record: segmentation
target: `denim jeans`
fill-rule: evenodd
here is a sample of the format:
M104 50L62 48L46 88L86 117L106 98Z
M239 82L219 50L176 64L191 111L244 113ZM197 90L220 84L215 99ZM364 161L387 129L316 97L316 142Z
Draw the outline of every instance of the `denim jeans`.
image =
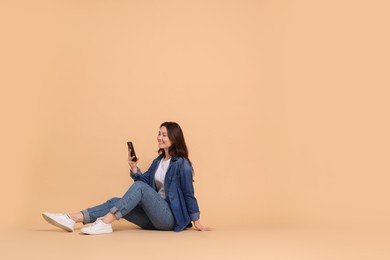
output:
M106 214L110 212L115 215L117 220L123 218L139 226L144 229L173 230L175 222L173 215L167 201L162 198L151 186L141 181L137 181L127 191L122 198L113 198L104 203L94 207L86 209L81 211L84 217L84 224L90 223L96 221L97 218L105 216Z

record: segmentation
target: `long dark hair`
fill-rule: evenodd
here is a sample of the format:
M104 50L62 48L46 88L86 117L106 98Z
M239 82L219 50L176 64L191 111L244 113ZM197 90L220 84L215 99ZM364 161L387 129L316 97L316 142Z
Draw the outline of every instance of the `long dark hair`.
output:
M160 125L160 128L164 126L167 130L168 137L172 143L172 144L168 150L169 155L174 158L179 157L183 157L188 160L188 161L192 167L192 164L188 157L189 155L188 149L185 140L183 132L180 126L175 122L165 122ZM163 149L159 149L159 153L165 156L165 150Z

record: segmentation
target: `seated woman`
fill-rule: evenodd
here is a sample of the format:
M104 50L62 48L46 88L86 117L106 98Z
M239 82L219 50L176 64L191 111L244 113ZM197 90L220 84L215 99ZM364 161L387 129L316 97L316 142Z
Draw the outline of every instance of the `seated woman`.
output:
M191 162L188 157L188 151L181 127L176 122L163 122L160 127L157 138L159 149L159 155L152 163L148 170L143 174L137 166L137 162L130 155L130 149L128 155L128 161L130 168L130 176L134 179L134 183L121 198L112 198L102 204L73 213L68 214L62 213L52 213L46 212L42 214L43 218L51 224L70 232L74 230L75 223L80 222L84 224L94 223L79 230L85 234L103 234L112 233L112 223L116 220L123 218L135 224L144 229L167 230L181 231L192 226L191 221L196 229L200 231L211 230L199 222L200 213L197 201L194 195L193 178L193 170Z

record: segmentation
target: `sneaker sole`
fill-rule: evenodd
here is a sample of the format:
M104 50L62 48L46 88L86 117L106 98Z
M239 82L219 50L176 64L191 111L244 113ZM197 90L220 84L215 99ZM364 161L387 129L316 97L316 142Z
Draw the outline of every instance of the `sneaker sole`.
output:
M97 235L106 234L110 234L114 232L111 231L107 232L93 233L89 233L84 231L84 232L80 230L81 233L87 235Z
M57 222L53 219L43 213L42 212L42 217L48 222L53 225L65 230L69 232L73 232L73 229L72 229Z

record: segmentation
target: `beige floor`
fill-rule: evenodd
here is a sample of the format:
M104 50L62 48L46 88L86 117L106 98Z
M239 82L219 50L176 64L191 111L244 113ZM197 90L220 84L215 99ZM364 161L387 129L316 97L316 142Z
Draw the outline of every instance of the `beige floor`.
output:
M22 230L3 231L0 236L0 259L4 260L13 259L150 259L195 259L199 260L210 259L273 259L283 260L308 259L312 260L317 259L345 259L386 260L390 259L390 232L380 230L337 229L262 227L255 228L231 227L217 227L213 232L198 232L190 229L181 233L139 230L134 226L118 223L113 234L94 236L80 235L79 228L73 233L68 233L47 225L43 225L35 228Z

